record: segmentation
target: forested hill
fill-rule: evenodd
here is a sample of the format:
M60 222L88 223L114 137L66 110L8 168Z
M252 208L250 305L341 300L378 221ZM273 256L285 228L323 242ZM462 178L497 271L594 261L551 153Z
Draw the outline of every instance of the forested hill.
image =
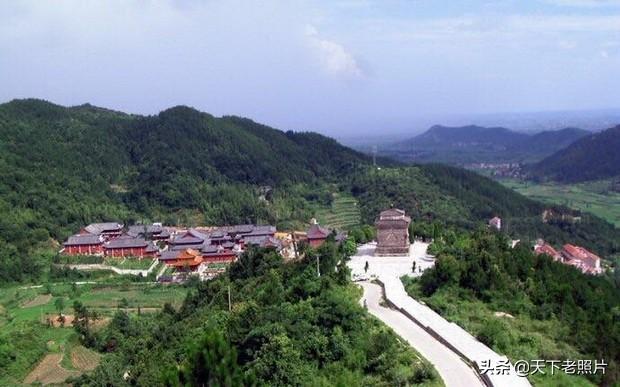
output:
M64 168L74 163L82 167L77 173L89 172L102 176L111 183L120 183L132 172L144 173L156 168L158 174L174 169L182 174L195 174L208 181L229 180L260 184L273 184L285 181L305 181L314 177L332 176L357 163L364 163L368 159L361 154L340 145L335 140L313 133L282 132L240 117L217 117L183 106L177 106L150 117L128 115L86 105L68 108L37 100L17 100L0 106L0 134L3 143L12 144L9 150L26 161L33 161L32 146L44 146L36 159L47 162L49 167Z
M147 117L121 113L86 105L69 108L38 100L14 100L0 106L0 208L26 207L35 212L41 210L55 214L49 220L60 224L83 223L107 216L122 219L129 215L120 202L129 203L129 208L142 213L161 207L172 211L184 208L208 208L209 198L217 196L233 205L239 200L225 188L237 185L268 186L335 178L359 164L369 163L367 157L339 144L335 140L313 133L284 132L238 117L217 118L181 105ZM212 221L221 221L227 214L212 214ZM54 224L48 224L46 229L55 230Z
M368 157L338 144L335 140L313 133L282 132L240 117L217 117L183 106L173 107L154 116L132 115L87 105L66 107L39 100L13 100L0 106L0 278L19 278L22 273L37 271L26 258L33 247L50 240L60 241L83 225L94 221L119 220L128 223L144 220L158 220L171 224L227 224L249 222L275 223L281 218L308 219L312 214L302 208L294 212L293 198L280 188L301 184L308 186L336 182L349 171L359 165L369 164ZM260 199L268 186L277 188L273 206ZM9 258L22 255L25 261Z
M462 164L486 162L526 162L537 161L568 145L590 132L575 128L567 128L555 131L546 131L534 134L529 134L517 132L501 127L484 127L473 125L458 127L451 127L436 125L425 132L413 138L380 150L384 154L405 161L430 162L440 162L456 164Z
M543 180L551 180L572 183L620 176L620 125L601 132L592 134L579 140L568 147L544 159L530 168L531 175L535 178Z
M329 207L335 195L355 196L363 222L371 225L378 211L392 205L402 207L417 220L474 228L496 214L504 218L507 231L516 237L532 239L543 237L557 243L575 242L604 255L618 253L618 230L597 218L585 215L579 224L542 224L540 216L545 207L503 187L497 183L461 169L429 165L421 167L372 168L369 158L319 134L284 132L238 117L215 117L181 105L152 116L132 115L86 105L68 108L37 100L17 100L0 106L0 282L37 278L49 261L38 253L56 251L58 243L89 222L119 220L126 224L144 221L159 221L173 225L233 224L246 222L275 224L282 229L302 229L319 209Z

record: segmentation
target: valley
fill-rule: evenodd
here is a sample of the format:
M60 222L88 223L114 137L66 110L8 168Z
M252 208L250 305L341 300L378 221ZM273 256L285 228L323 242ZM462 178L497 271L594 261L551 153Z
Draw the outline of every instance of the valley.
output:
M440 1L354 1L20 0L0 3L0 387L620 387L620 22L620 0Z
M591 213L613 224L617 227L620 227L620 192L613 190L612 186L615 180L604 180L570 184L552 183L539 183L532 181L526 181L514 179L498 179L502 184L524 195L533 199L552 204L563 205L578 210Z
M620 252L618 229L591 213L577 214L568 203L551 204L528 198L495 181L466 169L438 164L404 165L380 158L376 167L371 158L318 134L283 132L240 117L216 117L181 105L152 116L129 115L91 106L65 107L38 100L18 100L0 106L0 161L4 166L0 183L0 290L4 333L0 338L0 359L13 359L13 365L0 364L7 385L33 381L55 382L68 376L74 385L119 384L129 367L131 384L159 385L164 377L173 384L205 365L191 361L199 348L221 348L218 357L229 357L231 366L221 377L231 374L243 384L251 378L284 386L301 380L311 384L382 384L415 383L432 386L443 383L431 364L358 304L361 294L343 263L360 247L376 238L375 220L380 212L391 207L402 209L411 217L410 237L428 241L439 267L428 267L418 281L427 282L452 264L450 251L462 255L458 265L468 265L462 280L432 285L462 287L449 303L469 308L467 302L482 303L491 311L513 283L522 283L521 272L507 268L501 275L505 288L495 281L500 277L482 257L519 257L520 262L539 265L541 276L547 263L531 249L538 237L555 246L574 243L603 258L602 268L592 277L558 262L551 266L606 292L598 304L603 309L613 304L612 290L602 285L613 279L613 258ZM541 298L535 285L527 287L521 298L527 306L511 305L505 312L542 329L559 327L560 331L608 329L608 320L590 320L596 314L588 304L572 304L591 295L578 289L568 300ZM228 238L236 252L225 251L228 263L206 268L212 275L181 273L178 283L153 284L159 274L170 278L210 257L211 242ZM617 357L611 349L588 337L576 337L569 348L560 345L560 336L544 335L544 341L560 355L585 356L605 350L611 360ZM453 318L483 342L496 325L490 317L471 325L472 315L455 316L436 310L444 318ZM251 224L272 225L268 234L281 240L254 246L235 231ZM516 360L518 355L544 356L540 345L521 353L501 342L485 341L492 350ZM565 307L584 318L547 324L550 309L557 314ZM94 238L97 255L86 255L68 241ZM491 218L501 217L502 227L497 236L486 226ZM196 244L178 254L173 249L186 238ZM148 251L156 232L169 234ZM282 248L292 236L299 237L297 248ZM543 221L542 216L551 206L557 219ZM543 280L567 286L563 276ZM509 241L519 239L518 249L506 251ZM122 250L126 243L139 245L139 250ZM66 316L64 328L57 319L61 309ZM33 138L41 153L31 153ZM149 252L147 260L130 256ZM95 231L112 223L114 230ZM470 255L483 260L467 264ZM479 244L482 248L460 252ZM420 297L434 304L426 293ZM162 370L162 358L170 367ZM21 346L10 339L17 335ZM138 269L147 275L132 275Z

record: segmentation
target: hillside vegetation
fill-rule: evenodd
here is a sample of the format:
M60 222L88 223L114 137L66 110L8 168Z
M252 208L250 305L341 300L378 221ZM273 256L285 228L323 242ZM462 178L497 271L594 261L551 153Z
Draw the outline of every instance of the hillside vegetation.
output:
M435 267L428 270L417 280L407 280L407 290L416 297L421 297L431 307L464 327L497 352L508 355L513 361L521 359L604 359L609 365L605 374L587 375L596 384L611 385L620 378L620 326L618 322L618 309L620 305L620 276L614 282L605 277L584 275L573 267L554 261L549 256L535 256L529 247L521 244L511 249L505 235L485 230L467 233L446 229L441 232L430 249L438 256ZM559 375L551 385L571 385ZM547 378L537 374L535 381L541 382ZM574 380L575 385L584 385Z
M38 100L16 100L0 106L0 282L38 279L50 264L49 251L57 249L58 243L87 223L98 221L119 220L128 224L138 221L162 221L168 224L198 225L202 224L271 223L285 229L304 228L311 217L318 216L335 227L352 228L360 215L362 224L372 224L379 210L393 205L402 207L417 219L445 222L471 227L495 215L504 216L507 229L517 236L532 239L542 236L552 241L580 243L600 254L611 254L618 250L618 233L595 217L584 215L580 224L561 222L546 225L540 222L543 205L525 198L488 179L454 168L435 166L372 168L368 158L326 137L313 133L282 132L239 117L217 118L180 105L153 116L130 115L87 105L68 108Z
M562 205L582 211L591 213L613 224L617 227L620 227L620 191L614 187L615 180L600 180L569 184L565 184L553 182L543 182L525 181L513 179L503 179L499 181L504 185L515 190L524 195L538 201Z
M275 386L306 385L311 386L408 385L441 386L440 379L429 363L418 355L392 332L368 314L358 302L360 292L350 282L350 273L344 264L336 264L347 257L332 241L315 251L309 250L304 261L285 264L274 250L254 250L245 253L230 269L226 275L199 284L178 311L170 307L157 314L138 318L119 311L104 332L87 332L92 348L109 352L105 361L93 373L74 380L75 386L114 385L172 386L181 385L227 385L234 386L271 385ZM316 276L315 254L321 263L322 276ZM123 380L124 369L131 369L131 375Z
M187 107L175 107L149 117L129 115L87 105L68 108L37 100L16 100L0 106L0 281L28 278L41 270L38 248L47 249L90 222L116 220L128 223L145 220L158 220L170 224L227 224L248 222L302 224L312 217L317 206L329 206L332 196L322 188L324 184L367 162L367 157L338 144L335 140L312 133L283 132L237 117L216 118Z
M441 385L431 366L363 310L344 263L355 246L351 239L339 247L330 241L317 250L309 249L303 261L286 263L272 250L248 250L226 274L206 283L188 283L186 288L169 287L138 290L136 283L153 279L113 279L109 273L85 273L56 267L58 243L89 221L119 220L125 223L158 220L171 224L275 223L281 229L303 228L314 215L335 227L351 228L351 235L359 241L372 238L372 224L379 211L392 206L405 209L414 220L412 230L425 237L439 239L447 229L467 233L485 224L491 216L501 216L508 236L522 239L522 247L514 257L507 251L508 239L494 242L481 233L466 243L481 246L458 254L458 281L450 282L458 294L487 304L525 293L534 305L507 305L507 310L537 318L554 315L564 331L575 335L583 329L587 336L571 338L571 350L561 354L603 354L617 357L593 331L616 328L610 296L613 282L609 276L594 279L556 268L538 275L527 243L541 236L554 245L572 241L608 258L620 251L619 230L596 217L553 205L554 212L581 217L579 223L558 218L543 224L541 215L550 205L531 200L489 179L458 168L436 165L373 167L364 156L318 134L283 132L237 117L218 118L187 107L174 107L154 116L135 116L86 105L68 108L37 100L22 100L0 105L0 280L1 311L0 370L12 384L21 381L45 353L59 357L59 347L79 338L80 344L103 355L102 363L91 373L72 380L73 385L183 385L227 380L233 385L412 385ZM49 295L64 299L78 323L74 332L65 328L42 328L38 317L57 308ZM111 318L107 327L94 330L99 313ZM76 281L97 281L90 291L81 292ZM20 289L26 281L44 285L40 288ZM62 369L71 370L70 356L62 357ZM152 314L133 312L134 307L156 309ZM551 336L552 348L561 348L559 336ZM498 327L492 327L488 337L494 338ZM82 351L86 362L95 355ZM440 276L435 289L445 288ZM189 294L181 306L180 298L187 290ZM600 296L590 307L582 304ZM46 348L46 341L54 341L53 349ZM316 274L318 260L321 277ZM122 377L130 369L127 381Z
M361 221L360 209L357 200L349 195L337 195L333 200L330 207L319 210L316 215L318 222L331 228L335 228L339 230L348 230L356 226L359 226Z
M503 225L503 230L514 238L520 238L524 244L532 243L538 238L543 238L553 244L574 243L585 246L603 256L610 256L620 253L620 231L611 224L588 213L583 213L558 205L546 204L527 198L492 180L467 170L438 164L430 164L404 168L394 168L378 170L371 170L353 175L349 183L352 194L357 198L361 211L363 223L372 223L380 210L393 206L404 209L416 223L424 224L435 223L455 226L464 229L474 230L494 216L501 216ZM556 213L582 217L579 221L557 218L544 223L542 219L543 210L552 208Z
M561 150L533 165L529 170L532 177L539 180L551 180L568 183L579 182L616 177L620 176L620 138L620 125L601 132L592 134L577 141L566 148Z

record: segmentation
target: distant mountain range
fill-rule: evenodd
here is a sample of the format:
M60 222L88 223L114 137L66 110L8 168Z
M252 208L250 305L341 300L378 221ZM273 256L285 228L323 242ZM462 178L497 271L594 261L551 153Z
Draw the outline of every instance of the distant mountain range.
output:
M620 176L620 125L614 127L598 133L594 133L582 138L563 149L553 154L528 168L530 175L535 178L543 180L551 180L569 183L610 178Z
M453 164L517 162L536 162L571 144L577 140L590 134L590 132L582 129L574 128L569 128L553 131L545 131L534 134L528 134L514 131L501 127L485 127L473 125L458 127L435 125L425 132L413 138L384 147L379 150L380 154L391 157L404 162L439 162Z

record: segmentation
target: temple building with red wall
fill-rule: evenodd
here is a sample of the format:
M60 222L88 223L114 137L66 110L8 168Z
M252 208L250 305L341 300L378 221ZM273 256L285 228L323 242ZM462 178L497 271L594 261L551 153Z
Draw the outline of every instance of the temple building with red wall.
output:
M328 228L323 227L314 221L310 228L308 230L306 234L308 245L314 248L321 246L326 240L329 236L331 232Z
M104 245L104 251L106 256L119 257L154 257L157 253L159 249L155 246L153 242L149 242L142 238L135 238L129 235L124 235L111 240Z
M63 244L64 248L60 253L68 255L96 255L103 254L103 239L100 235L84 234L77 234L69 237L67 241Z

